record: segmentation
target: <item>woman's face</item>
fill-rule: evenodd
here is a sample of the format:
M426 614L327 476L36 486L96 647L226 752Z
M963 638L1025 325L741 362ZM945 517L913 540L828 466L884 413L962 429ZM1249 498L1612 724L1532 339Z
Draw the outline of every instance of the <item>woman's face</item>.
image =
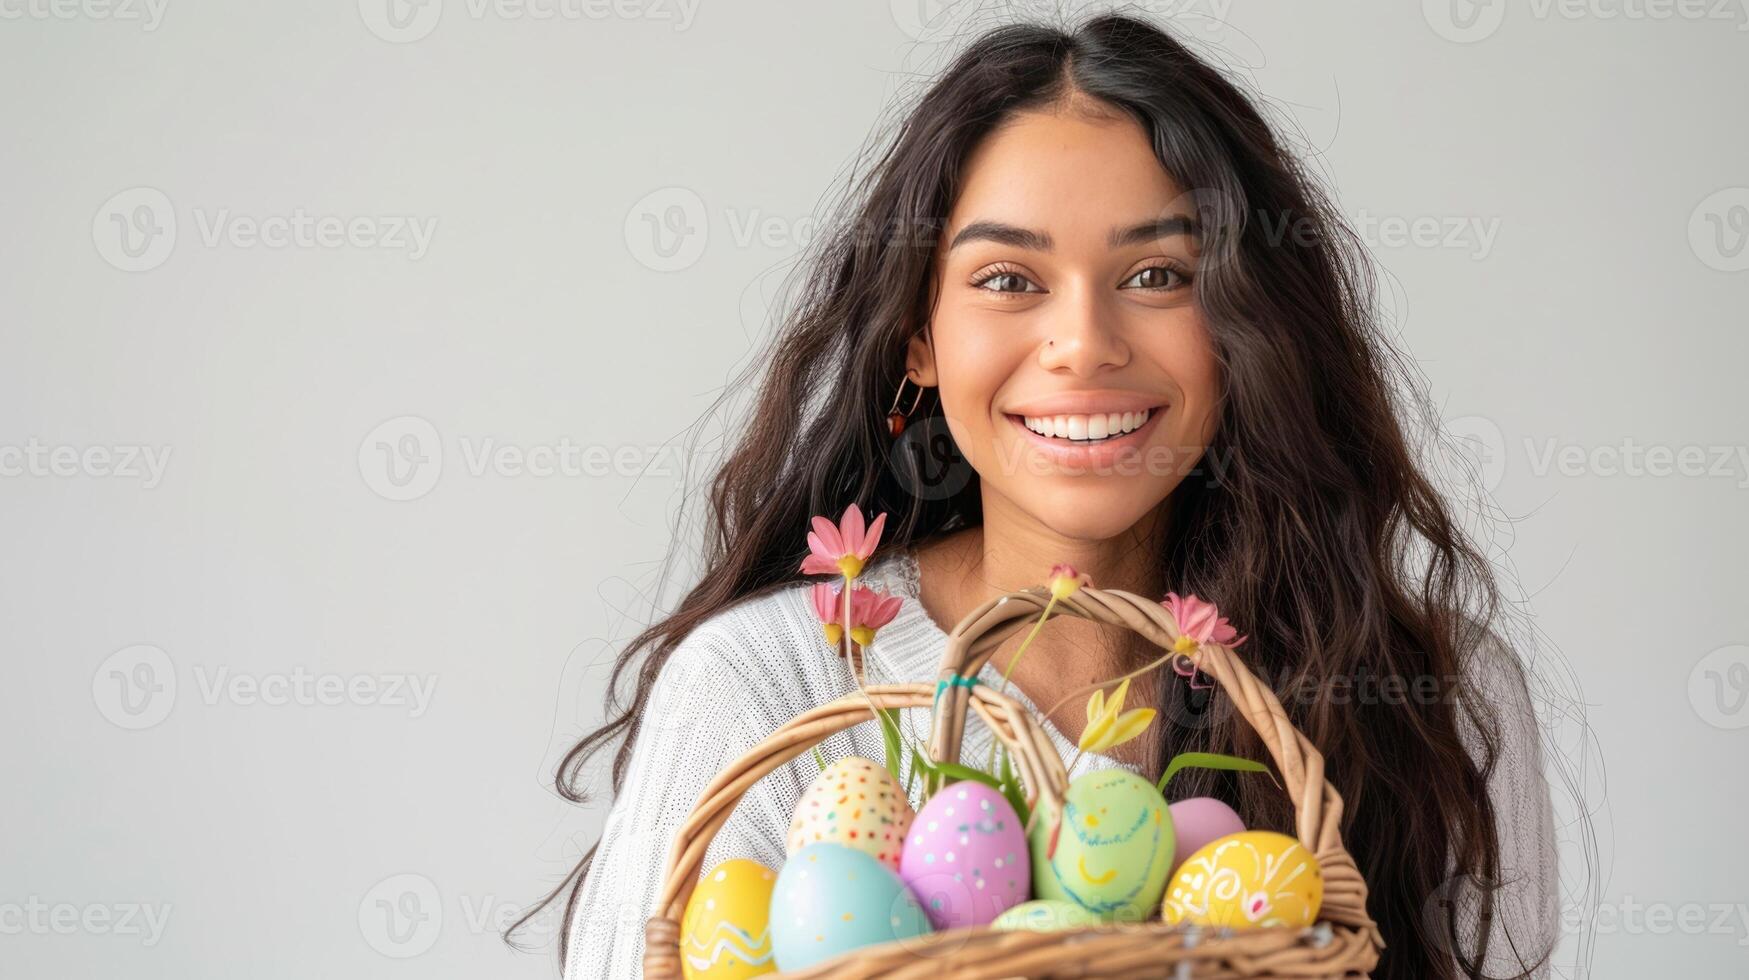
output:
M1220 376L1211 341L1189 285L1195 266L1194 210L1155 157L1143 128L1130 118L1040 111L1018 114L976 148L943 233L934 271L935 304L929 330L912 342L907 363L918 383L938 386L942 409L957 445L980 475L987 507L1012 505L1060 534L1082 541L1114 537L1148 517L1197 463L1213 434Z

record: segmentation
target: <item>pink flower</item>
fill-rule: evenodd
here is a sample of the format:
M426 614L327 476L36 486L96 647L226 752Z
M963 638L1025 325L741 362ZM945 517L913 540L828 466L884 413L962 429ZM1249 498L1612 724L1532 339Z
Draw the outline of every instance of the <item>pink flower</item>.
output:
M1181 635L1174 646L1177 651L1183 653L1191 652L1204 643L1212 642L1223 646L1236 647L1244 640L1220 613L1214 604L1201 600L1193 594L1182 597L1170 591L1163 601L1179 628Z
M856 586L852 588L850 608L851 638L857 645L866 646L873 642L876 631L888 624L895 618L903 602L902 596L884 594L864 586ZM813 611L821 623L828 644L836 648L843 640L843 590L821 581L812 587L810 597Z
M829 583L822 582L814 585L811 591L811 599L814 612L822 625L827 643L833 647L838 647L843 634L840 590L834 590Z
M822 516L812 518L813 531L807 537L810 553L803 561L800 569L803 574L841 575L847 579L856 578L878 545L886 517L884 513L877 516L865 532L863 514L853 502L846 510L836 526Z
M1089 576L1077 572L1073 566L1066 564L1058 564L1051 567L1049 583L1051 593L1054 599L1060 600L1071 596L1082 587L1090 584Z
M863 586L856 586L851 593L851 634L853 641L862 646L867 646L873 642L877 630L891 622L902 605L903 597L884 594Z

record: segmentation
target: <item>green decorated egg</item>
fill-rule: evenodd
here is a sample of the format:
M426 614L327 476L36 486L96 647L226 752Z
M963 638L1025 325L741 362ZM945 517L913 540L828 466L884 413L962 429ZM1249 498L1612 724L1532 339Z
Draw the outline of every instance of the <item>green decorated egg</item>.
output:
M1125 769L1103 769L1076 777L1065 794L1065 807L1054 854L1047 856L1051 821L1036 819L1029 833L1035 898L1072 902L1106 921L1145 921L1158 909L1174 854L1175 835L1165 800L1150 782Z

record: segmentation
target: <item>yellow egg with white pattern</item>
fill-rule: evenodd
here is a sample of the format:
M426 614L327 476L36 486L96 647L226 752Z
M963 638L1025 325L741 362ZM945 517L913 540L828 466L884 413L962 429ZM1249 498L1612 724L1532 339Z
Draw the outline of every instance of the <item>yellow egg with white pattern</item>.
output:
M1169 924L1185 923L1234 928L1277 927L1307 927L1316 921L1323 895L1323 880L1318 860L1294 838L1270 831L1247 831L1216 839L1187 858L1171 879L1162 903L1162 919Z
M714 867L696 886L684 910L681 934L682 971L686 980L737 980L776 972L769 922L769 910L777 873L755 861L736 857Z

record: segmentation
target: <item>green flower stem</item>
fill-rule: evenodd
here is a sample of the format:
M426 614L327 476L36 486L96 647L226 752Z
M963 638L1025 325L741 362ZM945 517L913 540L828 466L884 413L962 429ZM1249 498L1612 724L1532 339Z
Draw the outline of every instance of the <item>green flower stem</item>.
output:
M1039 633L1057 603L1057 599L1054 592L1043 610L1040 617L1011 658L997 688L998 693L1004 693L1011 674L1021 657ZM999 741L993 738L990 755L985 769L994 769L996 764L996 751Z

